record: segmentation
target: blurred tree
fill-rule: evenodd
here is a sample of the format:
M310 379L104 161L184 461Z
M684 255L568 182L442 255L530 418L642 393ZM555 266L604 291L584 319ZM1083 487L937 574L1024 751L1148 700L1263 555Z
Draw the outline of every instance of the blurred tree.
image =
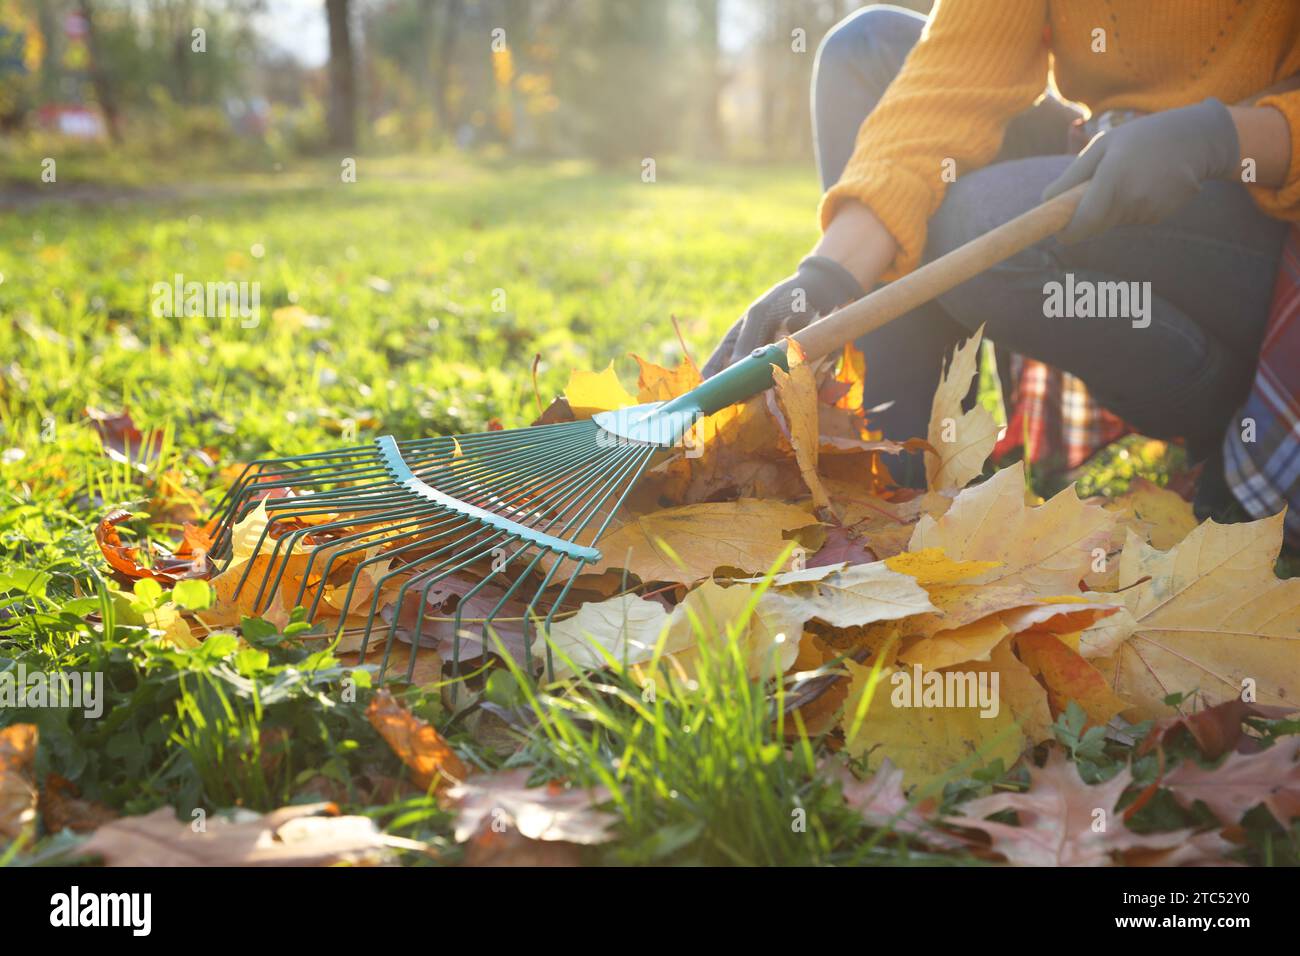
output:
M328 133L330 146L348 151L356 146L357 97L349 0L326 0L329 40L329 67Z
M702 89L700 109L702 130L698 149L704 156L715 158L726 155L726 135L722 113L722 95L726 82L721 63L720 30L720 0L696 0L697 26L697 47L699 52Z
M101 57L100 42L95 21L93 3L89 0L79 0L79 9L86 32L86 43L90 58L90 74L96 97L102 111L110 138L116 143L121 141L120 117L113 78L107 65Z
M574 107L570 119L585 153L604 163L655 156L672 147L685 96L680 84L686 80L672 69L680 54L670 15L676 5L670 2L645 3L638 0L581 0L572 4L573 26L565 35L565 53L560 79L560 99Z

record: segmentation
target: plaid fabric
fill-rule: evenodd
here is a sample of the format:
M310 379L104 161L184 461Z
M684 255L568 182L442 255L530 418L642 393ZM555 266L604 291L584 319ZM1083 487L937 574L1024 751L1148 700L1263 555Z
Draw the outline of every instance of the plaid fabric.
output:
M1131 427L1093 400L1081 379L1040 362L1013 354L1011 361L1013 387L1007 403L1011 411L1006 432L993 449L995 460L1023 447L1025 459L1048 471L1073 469L1082 464L1099 449L1132 431Z
M1226 479L1238 502L1255 518L1272 515L1287 506L1286 539L1291 546L1300 546L1300 224L1291 229L1280 264L1268 324L1251 392L1226 433L1223 445Z

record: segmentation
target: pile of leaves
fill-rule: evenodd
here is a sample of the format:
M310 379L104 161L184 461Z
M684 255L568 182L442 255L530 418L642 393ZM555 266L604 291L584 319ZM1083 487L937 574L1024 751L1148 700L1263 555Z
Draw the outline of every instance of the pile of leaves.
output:
M710 416L647 474L599 542L603 560L586 569L548 634L501 630L491 646L462 640L462 655L484 664L457 710L478 706L515 737L506 770L465 761L437 731L388 698L373 698L368 719L410 771L414 785L458 810L455 838L474 847L471 858L571 862L571 848L605 842L618 833L618 777L567 767L587 785L528 787L543 739L557 734L554 711L601 692L593 674L622 689L625 710L637 712L636 695L699 693L712 661L731 654L789 748L818 754L816 772L864 822L923 852L973 854L1025 864L1201 863L1239 859L1250 842L1249 815L1264 814L1268 833L1293 840L1300 809L1300 726L1293 718L1300 686L1300 583L1275 576L1283 516L1237 525L1197 524L1185 499L1141 480L1116 499L1081 500L1072 487L1043 502L1031 494L1020 464L986 473L999 428L984 407L963 407L978 365L979 335L957 348L933 400L929 433L905 444L881 440L862 408L865 359L851 347L830 361L808 363L791 342L791 364L769 392ZM234 530L234 560L219 571L206 560L207 530L188 523L174 552L144 558L117 536L124 512L107 515L96 537L118 580L136 581L131 606L162 639L186 649L261 622L300 641L338 629L339 601L327 586L314 631L286 594L258 609L236 588L268 517L261 507ZM701 381L690 358L669 369L640 359L636 392L627 391L613 371L579 372L537 422L542 425L680 395ZM446 691L451 628L446 614L428 613L424 631L397 649L399 674L418 642L413 680ZM888 461L903 452L924 454L926 490L898 487ZM414 614L389 591L374 596L375 573L360 600L407 627ZM347 666L364 664L347 638L329 647ZM429 598L443 612L465 593L454 589ZM493 675L511 675L508 695L492 694ZM186 593L195 579L211 579L203 595ZM137 434L124 440L147 449L152 439Z

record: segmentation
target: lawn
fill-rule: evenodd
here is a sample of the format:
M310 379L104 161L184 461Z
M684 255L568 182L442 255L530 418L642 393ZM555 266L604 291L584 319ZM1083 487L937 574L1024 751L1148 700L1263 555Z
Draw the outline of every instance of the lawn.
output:
M266 453L292 454L391 433L404 438L525 425L562 389L571 370L615 367L632 379L630 350L669 366L682 354L672 318L698 361L751 298L789 270L815 236L816 183L806 169L658 165L656 182L642 182L640 166L602 172L580 164L363 159L354 183L323 163L198 186L175 180L142 199L114 184L91 204L25 201L0 220L0 477L0 668L103 672L109 698L101 721L70 710L0 711L0 730L21 718L40 727L34 780L76 796L81 821L174 807L182 818L232 807L261 811L325 798L429 849L402 851L405 863L462 861L465 851L452 837L453 817L386 748L366 710L375 697L364 672L350 673L328 650L299 641L308 626L298 619L282 630L258 622L189 650L155 638L190 596L139 586L132 595L110 580L93 532L101 516L117 507L141 514L121 526L126 541L171 540L201 494L215 504L234 467ZM744 661L726 652L702 663L694 692L647 699L631 675L618 671L560 701L506 669L474 682L454 700L437 683L395 687L404 706L439 729L471 767L529 766L545 777L610 788L620 839L572 853L588 862L821 863L954 862L960 855L933 856L846 806L814 740L776 718L786 710L743 677ZM258 283L258 318L155 315L155 286L181 281ZM71 859L79 840L42 806L44 827L0 851L0 864ZM1129 751L1082 735L1079 715L1062 716L1057 734L1089 775L1115 771ZM139 430L160 436L108 455L96 426L126 409ZM1162 466L1126 453L1108 455L1093 490L1120 488L1136 469ZM954 777L939 796L945 808L1001 779L1006 768ZM1295 855L1293 835L1251 850L1257 863ZM523 743L506 718L523 712L541 716Z

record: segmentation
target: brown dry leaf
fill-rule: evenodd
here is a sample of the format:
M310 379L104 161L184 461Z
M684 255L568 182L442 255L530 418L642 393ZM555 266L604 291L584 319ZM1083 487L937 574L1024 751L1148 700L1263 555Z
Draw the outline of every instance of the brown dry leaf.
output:
M1231 753L1216 768L1206 769L1186 759L1165 776L1161 783L1185 806L1189 807L1197 800L1202 801L1224 824L1236 824L1253 807L1262 803L1285 830L1289 830L1293 820L1300 816L1300 736L1289 736L1280 739L1268 749L1253 753Z
M56 833L66 829L76 832L89 832L119 818L119 814L109 806L81 798L75 784L58 774L48 774L40 796L40 812L47 832Z
M962 488L982 473L985 462L996 444L999 428L988 411L978 404L968 411L963 411L961 407L976 373L982 335L982 327L974 336L957 346L934 396L927 438L933 453L925 456L927 485L932 491Z
M463 865L473 867L576 867L582 865L582 849L578 844L564 842L532 840L524 836L515 827L507 827L498 833L489 826L484 828L468 841Z
M1021 586L1036 595L1075 594L1096 556L1093 550L1106 547L1115 518L1100 506L1080 501L1072 485L1039 507L1026 507L1023 465L1019 463L1002 470L983 483L961 492L946 513L937 520L925 515L918 521L909 545L910 552L940 546L952 559L998 561L1002 565L975 579L971 583Z
M831 526L826 529L825 541L815 555L806 561L806 567L820 567L835 564L856 564L871 563L877 561L877 556L852 529L839 526Z
M450 661L458 651L461 661L478 659L483 656L485 638L488 653L497 654L502 647L521 667L525 661L525 634L524 619L528 602L518 595L507 597L506 589L494 585L478 588L482 580L468 573L458 573L435 583L431 582L407 590L400 608L392 603L381 604L380 616L386 627L379 632L386 641L389 627L396 621L395 635L399 640L435 650L442 659ZM343 647L356 650L358 639L344 639ZM495 610L488 633L484 635L484 625ZM459 644L457 648L457 612L460 620ZM422 598L425 606L423 616L419 614ZM418 640L414 633L419 624Z
M962 813L948 819L953 824L982 831L992 839L992 848L1016 866L1104 866L1116 863L1114 853L1135 850L1173 851L1193 835L1190 830L1144 835L1129 831L1115 805L1133 779L1127 767L1109 781L1090 787L1080 778L1076 767L1057 750L1052 751L1044 768L1029 766L1030 782L1027 793L998 793L970 801L961 807ZM985 817L1004 811L1015 811L1020 825L988 821Z
M100 827L78 851L88 857L98 857L108 866L162 867L167 866L325 866L343 862L360 862L380 859L387 848L421 849L424 845L382 834L369 817L339 816L332 803L283 807L264 815L239 810L233 820L213 816L206 820L204 832L196 832L190 821L178 821L172 808L166 806L146 815L122 818Z
M103 450L107 456L121 463L129 463L143 472L157 457L162 446L163 434L157 430L152 430L146 435L137 428L127 408L118 413L110 413L94 407L87 407L84 411L99 436Z
M132 516L131 512L121 509L114 509L101 519L95 530L95 538L106 561L123 578L130 580L152 578L167 587L182 579L206 577L210 571L210 564L205 560L196 560L191 557L179 558L159 548L154 549L152 562L147 566L140 561L140 548L123 544L117 526Z
M937 829L929 822L936 808L936 801L932 796L913 805L902 789L904 773L886 758L871 777L860 781L846 768L839 764L831 765L829 776L840 781L843 795L847 804L862 815L867 824L907 834L936 849L956 849L966 845L966 841Z
M733 502L686 505L639 516L600 541L599 546L604 559L587 570L597 574L612 568L625 568L645 582L656 581L688 583L710 576L719 566L750 572L766 571L790 544L784 533L818 523L804 508L778 501L744 499Z
M0 836L14 841L35 822L38 797L37 789L32 775L37 748L38 730L34 724L14 724L0 730Z
M1221 704L1205 708L1186 715L1181 714L1158 721L1145 738L1138 750L1138 754L1146 754L1184 729L1192 737L1203 756L1209 759L1216 759L1237 748L1243 740L1243 723L1247 718L1282 719L1296 712L1293 707L1266 707L1233 699Z
M815 738L832 730L837 722L839 709L847 698L847 682L842 679L848 673L841 667L831 665L842 655L813 632L805 632L799 646L798 654L791 666L790 682L786 698L786 713L797 711L807 736ZM799 726L792 718L785 721L786 738L797 739L800 735Z
M1277 579L1273 569L1282 541L1284 514L1235 525L1202 524L1175 548L1162 553L1130 534L1119 566L1124 612L1083 632L1080 651L1087 657L1101 647L1112 654L1096 662L1116 693L1133 703L1131 714L1135 719L1161 718L1173 712L1162 700L1173 693L1198 693L1206 704L1240 698L1248 688L1259 704L1295 707L1300 698L1300 579Z
M802 477L812 495L814 507L818 509L829 508L832 503L818 473L819 432L817 384L812 368L806 363L803 351L793 339L787 339L789 371L785 372L774 364L772 372L777 402L785 416L789 431L789 439Z
M334 651L343 666L359 666L363 664L381 665L387 653L387 669L385 674L388 679L406 680L409 672L411 683L416 686L423 686L441 680L444 661L435 650L428 648L413 648L411 644L398 640L393 641L391 648L386 647L386 635L372 637L363 659L358 649ZM416 654L413 671L409 666L412 653ZM359 638L351 640L354 645L359 644Z
M520 768L480 776L452 787L445 794L447 802L456 808L455 839L463 843L486 829L501 833L512 827L529 840L587 845L598 844L613 839L609 829L616 819L615 815L596 808L611 797L604 788L593 789L567 788L554 781L538 787L530 787L526 784L533 771L529 768Z
M367 708L367 718L395 753L412 772L414 782L426 791L463 781L470 771L453 749L431 725L413 715L388 692L380 690Z

